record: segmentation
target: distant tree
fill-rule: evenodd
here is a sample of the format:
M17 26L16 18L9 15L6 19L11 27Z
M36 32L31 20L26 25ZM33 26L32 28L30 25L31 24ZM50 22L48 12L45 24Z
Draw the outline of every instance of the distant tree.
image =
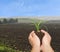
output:
M18 19L16 17L15 21L18 22Z
M8 23L7 19L5 17L3 20L3 23Z
M12 17L9 21L9 23L14 23L18 22L18 19L14 19Z
M14 23L15 22L14 19L11 18L9 21L9 23Z
M15 19L12 18L8 20L5 18L3 20L3 24L6 23L14 23L18 22L18 19L17 18ZM1 22L0 21L0 23L1 23Z
M2 24L2 21L0 21L0 24Z

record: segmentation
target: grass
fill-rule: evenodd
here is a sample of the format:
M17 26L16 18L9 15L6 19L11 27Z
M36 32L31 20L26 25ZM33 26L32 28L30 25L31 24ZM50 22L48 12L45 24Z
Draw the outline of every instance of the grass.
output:
M23 51L16 50L6 46L7 45L0 44L0 52L21 52Z

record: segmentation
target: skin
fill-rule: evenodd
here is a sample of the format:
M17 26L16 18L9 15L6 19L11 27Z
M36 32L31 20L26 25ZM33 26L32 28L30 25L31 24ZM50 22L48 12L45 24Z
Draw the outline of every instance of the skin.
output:
M44 36L42 40L42 45L40 45L40 40L38 36L36 35L34 31L32 31L29 35L28 40L29 38L29 43L31 44L32 48L31 52L40 52L42 49L42 52L54 52L54 51L51 46L50 44L51 42L51 35L50 37L49 33L45 32L47 31L41 30L42 33L44 33Z
M44 52L54 52L54 50L52 48L50 42L51 44L51 35L50 37L49 33L45 32L47 31L41 30L42 33L44 33L44 36L42 40L41 50Z
M32 47L32 48L31 52L40 52L40 38L39 40L38 35L37 37L35 33L33 32L35 31L32 31L29 36L29 38L28 38L30 43ZM37 43L38 43L38 44L37 45Z

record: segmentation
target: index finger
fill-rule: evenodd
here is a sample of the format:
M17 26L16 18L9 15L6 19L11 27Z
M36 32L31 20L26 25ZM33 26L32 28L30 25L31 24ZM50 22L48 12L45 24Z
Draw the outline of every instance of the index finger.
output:
M44 30L41 30L41 32L45 34L50 34Z

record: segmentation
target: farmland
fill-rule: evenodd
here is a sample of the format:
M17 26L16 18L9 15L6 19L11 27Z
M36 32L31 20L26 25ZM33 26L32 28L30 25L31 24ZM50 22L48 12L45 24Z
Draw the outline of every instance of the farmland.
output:
M28 38L29 34L32 30L36 30L34 24L32 23L28 23L24 22L26 23L22 22L24 23L19 23L5 24L0 24L0 43L2 43L9 47L14 48L12 49L19 50L26 51L26 52L31 50L31 47L28 41ZM52 44L51 44L55 51L56 50L58 52L60 51L59 49L60 47L60 21L54 21L56 22L52 21L49 21L43 24L42 25L41 29L45 29L48 33L49 32L52 38Z

